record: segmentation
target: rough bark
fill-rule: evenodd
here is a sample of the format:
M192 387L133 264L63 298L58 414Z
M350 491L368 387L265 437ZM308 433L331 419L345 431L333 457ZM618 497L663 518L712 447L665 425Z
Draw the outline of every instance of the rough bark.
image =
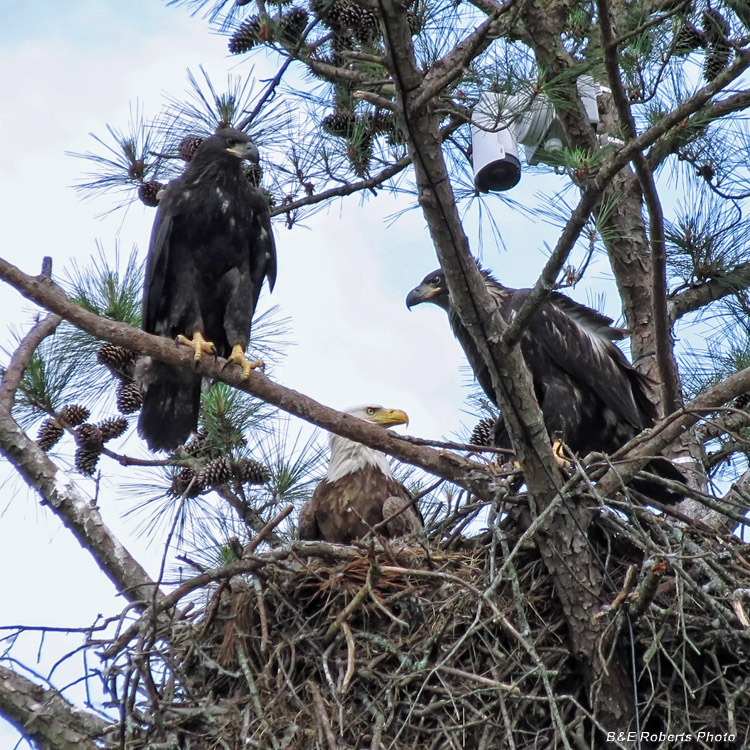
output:
M77 709L53 689L46 689L7 668L0 666L0 712L19 732L47 750L94 750L99 746L96 741L105 735L111 727L109 723L94 714Z
M517 347L508 347L503 340L504 326L488 297L469 252L468 242L461 225L437 134L437 120L429 106L419 106L422 80L414 59L404 8L392 0L382 0L386 48L397 91L397 95L408 130L420 201L453 301L462 322L472 336L490 371L494 387L533 501L532 518L545 509L560 490L560 476L552 458L540 411L531 389L530 377ZM581 661L591 702L602 725L613 730L625 726L633 714L632 688L626 674L619 664L604 665L602 658L603 622L593 617L604 603L604 583L601 570L591 553L586 532L589 517L568 499L539 532L537 538L540 551L553 579L568 622L572 651ZM546 14L555 9L548 4L544 10Z

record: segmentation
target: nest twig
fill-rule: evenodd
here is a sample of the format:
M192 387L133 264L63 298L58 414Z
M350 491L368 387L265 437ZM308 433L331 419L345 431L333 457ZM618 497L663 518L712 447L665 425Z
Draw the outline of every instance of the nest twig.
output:
M533 538L507 522L462 543L460 552L442 548L438 542L393 541L384 550L298 542L260 554L251 571L205 588L204 607L151 621L151 630L132 627L133 638L111 653L110 690L121 708L126 746L136 750L174 739L178 747L275 748L286 750L384 750L388 748L516 748L597 747L598 719L580 677L580 665L570 651L565 617ZM613 586L597 615L609 624L599 654L606 664L620 659L636 672L640 729L652 735L690 733L700 747L717 746L698 733L733 734L735 747L750 745L750 548L737 537L681 526L638 505L622 502L618 514L604 509L593 521L588 536Z

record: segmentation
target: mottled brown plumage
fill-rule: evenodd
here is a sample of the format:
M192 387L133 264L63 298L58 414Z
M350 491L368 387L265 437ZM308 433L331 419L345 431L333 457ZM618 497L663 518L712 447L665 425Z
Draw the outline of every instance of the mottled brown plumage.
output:
M628 331L612 326L611 319L558 293L552 293L540 305L528 323L520 341L521 352L531 375L535 392L548 433L553 440L561 440L569 449L583 457L592 452L613 453L640 432L656 424L657 412L649 397L651 381L635 369L613 342L624 338ZM462 347L481 387L494 405L499 405L488 367L468 330L464 326L451 300L442 270L438 269L425 277L407 296L407 308L429 301L447 311L452 330ZM506 323L510 324L529 296L530 290L504 287L485 270L480 269L488 292ZM634 481L633 486L654 500L671 504L681 499L681 495L658 484L644 479ZM684 481L682 474L666 458L655 458L645 469L673 481ZM494 445L506 449L513 448L502 415L496 425Z
M318 485L311 499L302 507L298 520L299 539L324 541L347 544L362 538L371 530L385 520L385 524L377 529L378 533L390 538L411 534L423 528L422 517L405 487L394 478L384 454L361 444L331 434L331 458L326 478ZM385 427L407 422L405 412L372 405L347 409L347 413Z
M191 345L197 362L207 351L241 365L246 376L259 362L251 363L243 356L249 341L252 320L264 280L272 290L276 276L276 254L268 206L259 191L248 183L242 168L243 159L258 164L258 150L247 134L227 127L202 142L190 160L185 172L164 189L154 223L145 272L143 307L143 330ZM202 379L192 371L144 358L139 364L137 377L144 392L138 430L153 450L171 450L185 442L198 423Z

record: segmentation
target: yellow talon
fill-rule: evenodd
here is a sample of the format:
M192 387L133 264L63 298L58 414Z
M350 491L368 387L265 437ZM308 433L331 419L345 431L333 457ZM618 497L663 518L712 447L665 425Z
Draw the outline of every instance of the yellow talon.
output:
M192 340L181 334L177 336L176 341L177 345L183 345L190 346L194 351L194 359L197 364L201 360L203 353L215 354L215 347L213 343L206 340L200 332L194 332Z
M572 461L567 456L567 449L565 445L561 440L555 439L552 445L552 451L556 461L561 470L567 473L572 470Z
M251 370L258 368L263 368L264 364L262 360L257 360L250 362L246 357L243 348L239 345L235 345L228 359L228 363L238 364L242 369L244 379L249 377Z

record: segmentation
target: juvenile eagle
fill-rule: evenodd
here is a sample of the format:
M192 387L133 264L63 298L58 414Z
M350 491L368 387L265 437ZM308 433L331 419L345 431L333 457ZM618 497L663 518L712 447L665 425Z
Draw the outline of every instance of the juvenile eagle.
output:
M406 488L394 478L386 456L381 452L332 433L330 437L330 460L326 476L315 490L312 497L301 509L298 521L299 538L305 540L324 540L330 542L348 544L365 536L368 531L386 519L385 527L378 531L386 537L402 536L418 531L423 527L423 520ZM408 423L408 417L403 411L374 405L346 408L346 413L384 427Z
M276 276L276 256L268 206L260 192L248 182L241 165L244 159L258 163L258 149L245 133L234 129L221 129L203 142L180 177L169 184L161 197L152 232L146 267L143 303L143 330L193 347L197 362L205 352L215 354L241 366L246 375L261 362L249 362L245 356L253 316L264 279L272 290ZM201 379L193 372L148 359L139 369L139 377L146 390L138 428L152 450L170 450L184 442L197 425L200 402Z
M648 396L649 380L631 365L613 341L624 338L627 332L612 326L612 320L558 293L553 293L535 312L521 338L521 351L531 375L536 396L550 437L563 442L575 453L584 456L593 451L612 453L644 429L653 426L657 417L656 409ZM462 347L479 383L490 400L497 405L489 371L451 302L442 269L427 275L418 287L409 292L406 301L408 309L423 302L436 304L447 312L452 330ZM509 323L527 298L531 290L507 288L496 281L487 270L481 269L488 292L495 301L504 320ZM655 482L637 479L633 486L653 499L663 502L675 502L680 497ZM684 481L684 477L667 459L659 458L647 465L646 470L677 481ZM501 416L495 428L495 446L508 449L512 447Z

